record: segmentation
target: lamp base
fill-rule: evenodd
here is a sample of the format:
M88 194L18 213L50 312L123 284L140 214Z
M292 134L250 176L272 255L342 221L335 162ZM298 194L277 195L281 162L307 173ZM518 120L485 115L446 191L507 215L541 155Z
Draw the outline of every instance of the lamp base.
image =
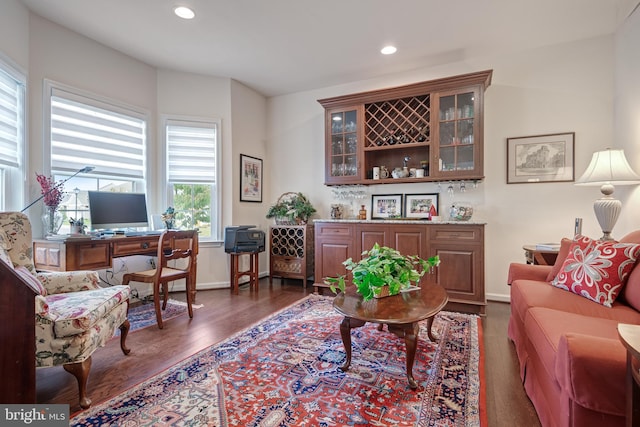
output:
M603 236L599 240L607 241L614 240L611 234L613 228L618 218L621 211L622 204L619 200L615 199L608 195L606 195L594 202L594 211L599 224L603 232Z

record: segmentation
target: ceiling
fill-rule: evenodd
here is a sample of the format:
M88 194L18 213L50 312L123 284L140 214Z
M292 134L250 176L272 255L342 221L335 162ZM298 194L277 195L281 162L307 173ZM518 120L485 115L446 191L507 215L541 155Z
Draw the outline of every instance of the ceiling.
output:
M640 0L447 0L257 0L20 0L33 12L74 31L156 67L236 79L268 97L373 78L396 73L593 37L612 33L638 4ZM191 6L196 12L195 19L188 21L177 18L172 11L178 5ZM378 51L388 42L399 47L395 55L383 56Z

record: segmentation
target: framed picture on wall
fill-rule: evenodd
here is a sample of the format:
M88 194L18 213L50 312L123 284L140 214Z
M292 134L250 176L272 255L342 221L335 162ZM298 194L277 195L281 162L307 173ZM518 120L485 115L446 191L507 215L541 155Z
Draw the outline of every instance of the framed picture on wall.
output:
M374 219L378 219L391 218L401 216L402 212L402 194L389 194L387 195L372 195L371 218Z
M507 184L520 183L565 182L574 182L574 148L575 132L507 138Z
M251 202L262 202L263 178L263 163L262 159L257 158L241 154L240 157L240 201Z
M439 211L438 206L438 194L404 194L404 217L416 219L428 219L432 216L437 216Z

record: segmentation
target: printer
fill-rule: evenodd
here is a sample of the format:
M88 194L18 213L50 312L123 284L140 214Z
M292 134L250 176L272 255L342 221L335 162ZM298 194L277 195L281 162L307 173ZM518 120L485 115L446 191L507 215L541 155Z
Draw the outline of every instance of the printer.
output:
M261 252L265 251L265 233L261 230L255 229L256 225L242 225L238 226L233 226L225 227L225 253L240 252Z

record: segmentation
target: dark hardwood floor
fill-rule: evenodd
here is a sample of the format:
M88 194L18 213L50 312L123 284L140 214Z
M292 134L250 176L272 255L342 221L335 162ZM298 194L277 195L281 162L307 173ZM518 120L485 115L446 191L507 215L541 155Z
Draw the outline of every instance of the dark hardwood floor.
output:
M194 311L194 318L183 315L165 322L163 331L153 326L131 333L126 343L132 350L130 355L124 356L119 348L119 339L113 339L103 348L94 353L87 392L95 404L111 398L197 352L257 322L266 316L285 307L312 292L312 287L302 290L300 281L294 280L283 283L275 279L271 289L267 279L261 279L259 293L251 293L247 285L241 286L239 295L232 295L228 289L198 291L196 302L205 306ZM508 304L490 302L483 323L483 331L485 350L486 408L490 426L540 426L534 409L524 392L518 373L518 365L513 345L508 339L506 334L510 308ZM70 403L72 413L79 411L76 380L59 366L37 370L37 403ZM171 298L184 300L184 293L172 293Z

